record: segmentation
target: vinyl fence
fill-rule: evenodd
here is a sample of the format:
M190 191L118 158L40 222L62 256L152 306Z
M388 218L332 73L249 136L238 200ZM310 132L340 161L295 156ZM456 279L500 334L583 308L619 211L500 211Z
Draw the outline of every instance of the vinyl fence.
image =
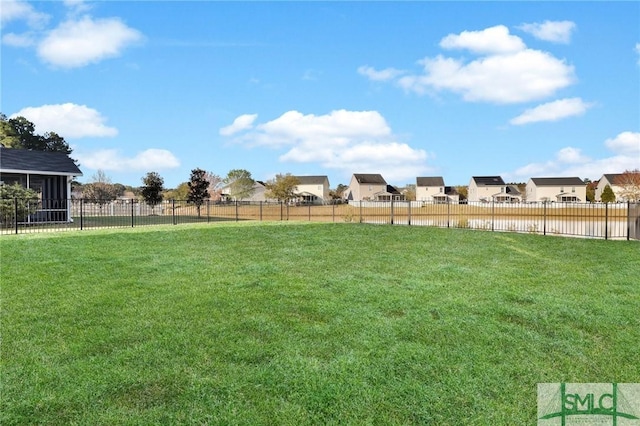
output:
M117 227L131 227L157 225L177 225L185 223L210 223L224 221L294 221L339 222L473 229L491 231L512 232L608 239L640 239L640 203L494 203L441 204L428 202L404 201L378 202L351 202L347 204L299 205L282 203L248 202L220 203L206 200L201 206L178 200L168 200L154 206L133 199L104 202L93 202L86 200L61 200L52 201L5 199L0 201L0 234L8 234Z

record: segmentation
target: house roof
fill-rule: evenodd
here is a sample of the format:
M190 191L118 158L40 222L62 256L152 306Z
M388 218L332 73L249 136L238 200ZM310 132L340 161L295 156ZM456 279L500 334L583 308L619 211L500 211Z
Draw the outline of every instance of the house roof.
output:
M360 184L382 184L386 185L386 182L382 176L383 175L377 174L354 174L353 176L355 177L356 181Z
M295 176L299 181L300 186L301 185L311 185L316 184L320 185L324 184L325 181L328 181L328 177L325 175L321 176Z
M568 186L585 185L584 181L578 177L547 177L543 178L531 178L531 181L537 186Z
M417 177L416 180L417 186L424 187L437 187L444 186L444 179L441 177Z
M8 148L0 147L0 171L7 173L51 174L77 176L81 176L82 173L74 161L67 154L59 152L51 152Z
M619 182L619 178L620 180L623 175L624 174L605 174L603 175L609 183L614 184L618 184Z
M503 180L500 176L474 176L472 178L478 186L504 186L505 184Z

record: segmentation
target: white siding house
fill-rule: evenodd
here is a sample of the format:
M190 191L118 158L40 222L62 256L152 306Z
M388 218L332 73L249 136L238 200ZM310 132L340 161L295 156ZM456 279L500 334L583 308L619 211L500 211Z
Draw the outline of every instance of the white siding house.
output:
M586 202L586 185L584 181L578 177L546 177L540 178L530 178L526 186L526 198L528 202L542 201L565 202Z

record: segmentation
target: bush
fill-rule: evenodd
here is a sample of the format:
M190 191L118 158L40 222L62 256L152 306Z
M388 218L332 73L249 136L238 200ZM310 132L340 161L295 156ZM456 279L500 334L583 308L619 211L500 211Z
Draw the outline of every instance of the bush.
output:
M4 228L14 225L18 221L22 221L26 220L27 216L36 212L38 208L39 200L38 194L32 189L22 187L20 184L16 183L11 185L0 185L0 222Z

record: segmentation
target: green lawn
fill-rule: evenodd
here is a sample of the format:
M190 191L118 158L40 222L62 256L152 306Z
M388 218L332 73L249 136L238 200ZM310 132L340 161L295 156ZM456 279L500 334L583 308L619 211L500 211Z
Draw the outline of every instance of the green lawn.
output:
M221 223L213 224L0 236L1 318L2 322L0 424L96 425L197 424L269 425L352 424L523 425L536 423L537 382L640 382L640 245L636 242L594 240L421 227L302 223Z

